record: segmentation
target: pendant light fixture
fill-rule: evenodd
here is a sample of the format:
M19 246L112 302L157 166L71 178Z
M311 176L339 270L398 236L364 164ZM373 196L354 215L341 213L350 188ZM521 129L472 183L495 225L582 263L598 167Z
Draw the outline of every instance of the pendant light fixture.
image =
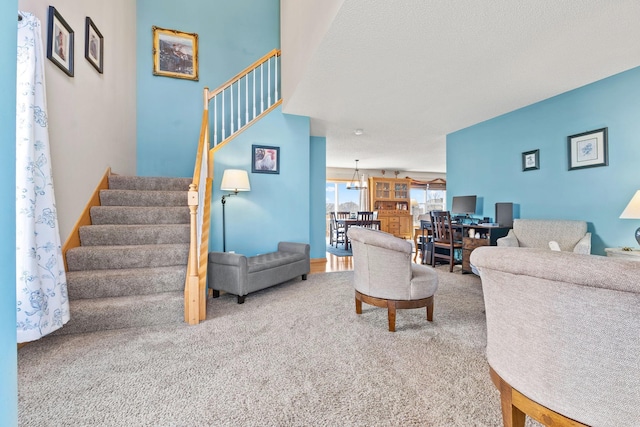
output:
M346 189L358 190L367 189L366 180L364 174L360 177L358 166L358 161L360 160L355 160L356 164L354 174L351 181L347 185Z

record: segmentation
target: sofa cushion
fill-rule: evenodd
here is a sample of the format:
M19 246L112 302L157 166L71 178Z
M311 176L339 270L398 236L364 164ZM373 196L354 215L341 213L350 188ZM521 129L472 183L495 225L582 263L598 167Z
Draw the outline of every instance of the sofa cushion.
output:
M306 259L305 254L301 253L277 251L277 252L267 253L247 258L248 272L249 273L265 270L281 266L297 261L302 261Z

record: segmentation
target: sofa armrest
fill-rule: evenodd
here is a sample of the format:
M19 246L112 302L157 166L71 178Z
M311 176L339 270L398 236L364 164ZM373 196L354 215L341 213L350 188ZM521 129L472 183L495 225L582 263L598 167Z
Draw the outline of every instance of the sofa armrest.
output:
M283 252L293 252L305 254L308 257L310 253L310 244L291 242L278 242L278 251Z
M510 229L507 235L507 236L500 238L496 241L497 246L506 247L519 247L519 243L517 238L514 233L513 229Z
M590 254L591 252L591 233L589 232L585 234L585 235L576 245L573 250L574 253L585 254Z

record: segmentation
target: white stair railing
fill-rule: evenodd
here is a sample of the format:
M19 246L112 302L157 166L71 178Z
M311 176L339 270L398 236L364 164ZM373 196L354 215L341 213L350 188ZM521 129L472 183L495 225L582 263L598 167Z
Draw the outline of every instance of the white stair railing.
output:
M209 100L209 109L214 114L209 118L213 129L210 142L212 148L232 137L254 121L262 114L276 105L280 100L280 77L278 73L280 58L280 50L274 49L214 91L210 91L205 87L205 99Z

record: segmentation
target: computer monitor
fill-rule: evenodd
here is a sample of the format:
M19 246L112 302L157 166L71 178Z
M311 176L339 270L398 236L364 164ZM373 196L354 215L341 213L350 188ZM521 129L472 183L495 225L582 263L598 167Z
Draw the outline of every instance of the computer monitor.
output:
M452 204L451 211L454 214L465 214L470 215L475 214L476 210L476 195L471 195L469 196L454 196L452 200Z

